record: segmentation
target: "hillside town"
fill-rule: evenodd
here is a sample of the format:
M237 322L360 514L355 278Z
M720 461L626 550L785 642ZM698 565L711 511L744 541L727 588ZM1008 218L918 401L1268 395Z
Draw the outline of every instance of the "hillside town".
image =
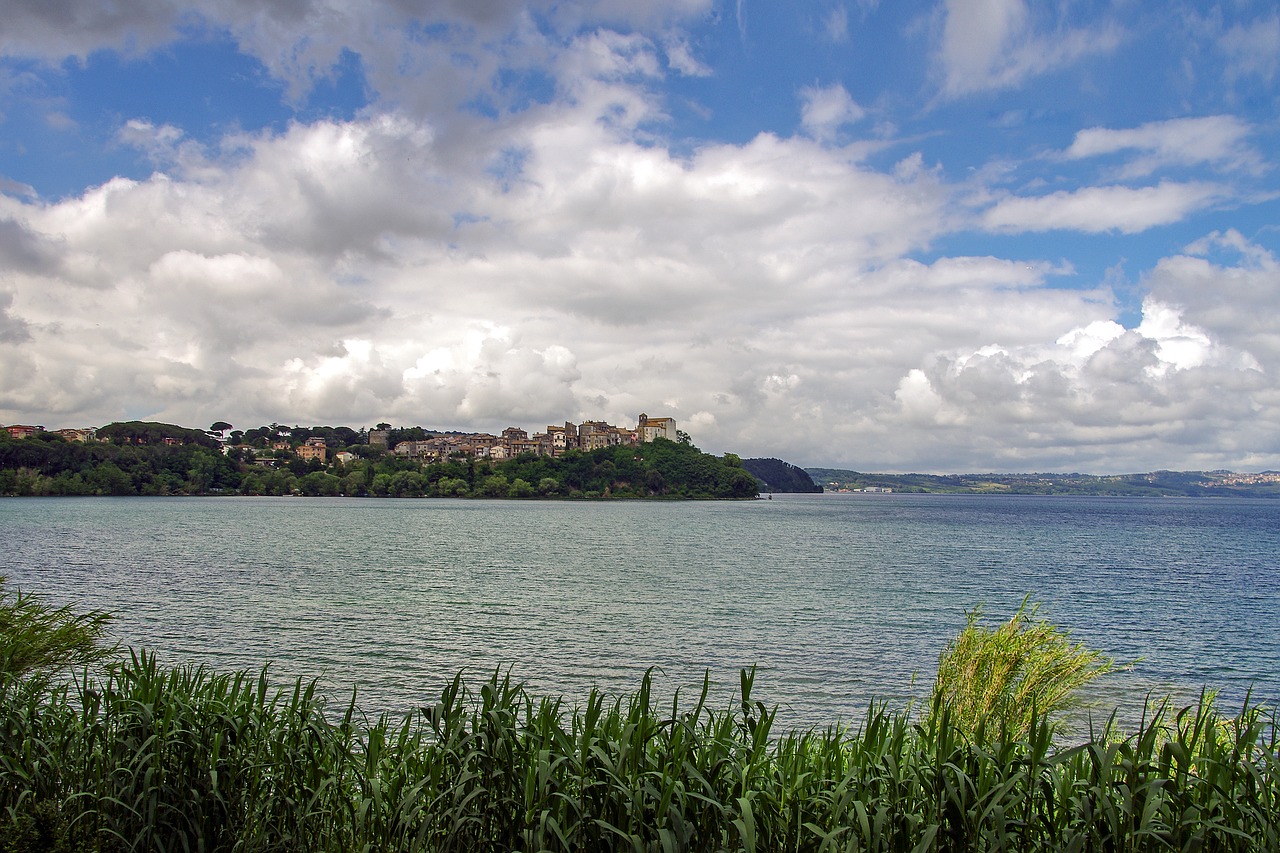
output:
M597 499L748 499L758 497L758 482L734 453L720 457L698 450L670 417L650 417L642 412L633 428L600 421L570 422L533 433L512 425L498 434L456 431L448 432L380 424L373 428L268 425L242 430L218 420L205 430L157 422L115 422L90 430L65 432L18 424L0 428L0 496L150 496L195 495Z
M675 418L651 417L641 412L634 428L620 427L601 421L588 420L578 424L566 421L563 425L548 425L544 431L532 433L512 425L497 435L488 433L430 432L421 429L395 430L387 423L360 433L363 444L426 463L462 458L502 461L526 454L537 456L558 457L570 450L589 450L650 442L659 437L675 441L685 438L677 429ZM357 458L350 451L338 450L330 460L329 452L345 445L320 436L296 437L297 430L279 426L246 432L231 430L231 425L219 422L203 434L219 442L225 454L237 449L265 456L287 450L304 460L349 462ZM41 434L57 435L68 441L83 442L114 440L129 443L146 443L149 439L135 435L109 439L96 428L75 428L47 430L42 426L14 424L2 427L11 439L22 440ZM155 439L158 444L177 445L184 443L182 436L162 436ZM407 432L415 434L414 438L397 438Z
M426 461L436 461L456 457L467 457L497 460L511 459L526 453L541 456L559 457L570 449L587 450L649 442L656 438L679 439L675 419L668 417L652 418L641 412L634 428L617 427L602 421L566 422L561 426L548 425L545 430L531 435L525 430L514 426L506 428L497 436L485 433L433 435L421 440L405 440L388 447L390 431L382 429L370 431L368 441L371 446L383 446L398 455L417 458Z

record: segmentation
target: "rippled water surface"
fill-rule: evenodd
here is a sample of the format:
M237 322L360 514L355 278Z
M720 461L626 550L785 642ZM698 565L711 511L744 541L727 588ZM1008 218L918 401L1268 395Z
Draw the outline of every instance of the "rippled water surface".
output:
M1010 615L1027 593L1076 638L1134 667L1104 684L1100 698L1112 704L1140 704L1147 690L1190 696L1207 684L1235 702L1250 688L1262 699L1280 698L1280 501L807 494L736 503L567 502L241 498L16 499L0 501L0 570L21 587L76 606L107 609L118 615L112 630L125 643L154 650L165 660L255 669L268 660L279 676L316 675L334 696L356 688L367 710L406 709L427 701L461 668L479 678L502 666L535 689L580 698L592 686L629 691L652 665L665 692L697 683L708 669L726 701L740 667L758 665L757 698L783 705L780 721L802 727L858 717L874 697L896 706L925 693L941 649L979 603L993 619Z

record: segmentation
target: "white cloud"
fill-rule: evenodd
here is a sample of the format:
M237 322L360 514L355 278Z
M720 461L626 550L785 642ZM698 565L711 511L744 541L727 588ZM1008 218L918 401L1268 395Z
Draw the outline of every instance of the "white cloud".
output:
M1066 158L1077 159L1134 151L1139 155L1121 170L1122 177L1142 177L1164 167L1208 164L1224 169L1257 172L1262 168L1261 156L1245 141L1252 130L1247 123L1233 116L1220 115L1152 122L1128 129L1088 128L1077 133L1073 142L1064 153Z
M713 73L711 68L697 59L693 49L684 36L678 33L668 33L663 36L662 43L668 65L677 72L688 77L707 77Z
M184 422L418 423L446 428L493 429L600 417L622 423L663 406L704 448L850 467L940 469L1048 467L1108 470L1162 467L1194 437L1225 449L1207 468L1276 457L1280 401L1265 402L1280 363L1280 341L1268 320L1280 279L1273 256L1235 233L1212 235L1152 268L1143 324L1123 330L1109 291L1046 287L1070 267L1041 260L943 256L927 264L912 259L949 221L954 190L928 168L870 171L809 140L761 136L746 144L709 146L686 158L628 141L594 118L600 100L542 110L537 123L511 125L484 140L491 150L524 149L518 176L503 189L476 151L469 172L441 169L432 129L398 114L322 123L229 141L227 160L137 182L117 181L57 204L0 197L13 247L58 246L56 264L39 254L9 274L0 328L0 421L21 412L45 423L101 423L130 414ZM1234 252L1240 263L1209 261Z
M1000 200L982 215L983 226L995 231L1011 233L1048 231L1061 229L1093 233L1113 231L1130 234L1173 223L1226 197L1229 193L1218 185L1204 182L1184 183L1163 181L1155 187L1132 188L1119 186L1089 187L1073 191L1059 191L1045 196L1031 197L1010 196Z
M1229 78L1257 77L1267 82L1275 80L1280 69L1280 13L1274 12L1268 16L1264 15L1248 23L1234 25L1221 36L1218 44L1227 55L1229 63L1227 71Z
M1022 0L945 0L945 18L939 51L944 95L953 98L980 91L1016 87L1029 78L1070 64L1089 54L1110 52L1121 42L1121 32L1112 24L1072 28L1059 25L1053 28L1037 29L1037 15L1048 12L1047 8L1032 9Z
M864 116L864 110L856 104L846 89L840 83L825 87L806 87L801 90L800 95L802 107L802 123L805 128L814 138L825 141L833 140L842 126L856 122Z
M840 83L800 92L803 136L762 133L739 143L668 139L661 80L708 73L674 21L709 11L706 2L546 4L444 2L432 8L445 33L399 30L413 12L401 3L343 8L307 1L280 5L205 3L205 20L226 23L241 45L302 92L329 69L343 45L356 50L379 98L348 121L316 120L196 144L182 127L128 116L116 140L148 154L158 172L142 180L117 179L53 202L9 180L0 199L0 419L78 425L139 416L184 422L400 423L477 430L596 418L628 423L639 411L671 415L706 449L862 468L1139 470L1160 467L1280 466L1280 336L1272 320L1280 275L1272 252L1232 231L1213 234L1137 273L1145 301L1134 329L1108 287L1078 274L1048 241L1016 242L1025 258L1000 257L996 239L971 255L954 239L979 226L1003 235L1061 230L1129 234L1177 222L1235 196L1205 178L1140 187L1043 182L1039 195L993 195L995 167L958 186L920 152L898 151L894 165L831 144L865 113ZM945 96L1008 87L1117 43L1117 28L1069 23L1068 5L957 1L948 5L942 52ZM1261 173L1263 128L1223 114L1119 128L1089 127L1048 163L1114 157L1132 178L1175 166ZM147 44L168 39L169 7L123 0L115 18L84 10L83 29L61 35L38 21L75 21L71 6L23 4L0 26L10 54L125 43L134 17L153 10ZM522 104L494 83L502 69L531 70L555 92ZM473 97L487 98L493 115L451 109Z
M823 19L823 33L826 39L835 44L842 44L847 42L849 38L848 25L848 10L842 5L838 5L829 12Z
M1073 328L1050 343L987 345L968 350L936 351L901 374L892 403L903 421L928 431L953 455L960 446L975 459L996 458L1001 470L1016 470L1020 461L1056 455L1063 465L1083 470L1138 471L1156 468L1163 453L1193 458L1206 468L1274 458L1280 446L1273 432L1280 423L1280 403L1271 378L1280 367L1280 335L1266 321L1252 319L1257 307L1277 297L1277 262L1272 255L1229 234L1215 236L1195 248L1245 249L1243 266L1216 266L1186 255L1163 260L1150 275L1141 324L1129 331L1106 319Z

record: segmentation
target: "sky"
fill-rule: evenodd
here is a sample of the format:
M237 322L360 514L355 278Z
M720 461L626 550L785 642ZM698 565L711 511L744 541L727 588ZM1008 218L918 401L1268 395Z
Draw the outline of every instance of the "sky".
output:
M639 413L672 417L702 450L864 471L1125 473L1155 470L1280 470L1280 11L1273 0L1039 0L819 0L788 4L758 0L437 0L115 0L0 0L0 422L77 428L136 418L182 424L408 426L488 432L594 419L631 427Z

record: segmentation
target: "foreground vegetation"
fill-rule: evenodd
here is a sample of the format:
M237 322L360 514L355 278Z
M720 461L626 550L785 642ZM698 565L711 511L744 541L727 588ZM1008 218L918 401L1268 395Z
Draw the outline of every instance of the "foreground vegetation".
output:
M356 458L347 463L307 461L284 449L264 459L242 449L223 454L217 441L197 430L169 427L169 437L183 444L89 443L68 442L53 433L14 441L0 432L0 495L25 496L91 495L205 495L212 494L388 497L621 498L743 499L757 496L757 482L731 453L719 458L688 444L661 439L641 444L570 452L558 458L528 455L497 462L463 458L428 465L363 444L342 445L345 436L331 429L326 434L336 450L350 450ZM109 426L98 431L109 438L117 433ZM315 430L300 427L298 434L308 436ZM141 425L159 429L168 425Z
M1177 712L1158 704L1130 734L1105 724L1079 744L1058 744L1050 715L1034 712L1022 728L995 709L970 724L941 689L921 712L871 707L855 726L808 732L778 731L773 710L754 698L752 672L743 672L736 702L724 710L709 707L707 686L689 701L658 702L647 675L634 694L614 698L594 691L581 706L531 694L499 672L476 687L456 676L433 704L407 717L364 719L352 703L329 710L306 681L278 692L263 673L216 674L201 669L165 667L139 652L99 673L58 680L45 670L10 668L0 678L0 851L226 850L263 851L625 851L1280 850L1280 760L1273 717L1248 703L1237 716L1224 717L1209 699ZM997 630L952 646L948 655L975 653L993 663L1011 647Z

